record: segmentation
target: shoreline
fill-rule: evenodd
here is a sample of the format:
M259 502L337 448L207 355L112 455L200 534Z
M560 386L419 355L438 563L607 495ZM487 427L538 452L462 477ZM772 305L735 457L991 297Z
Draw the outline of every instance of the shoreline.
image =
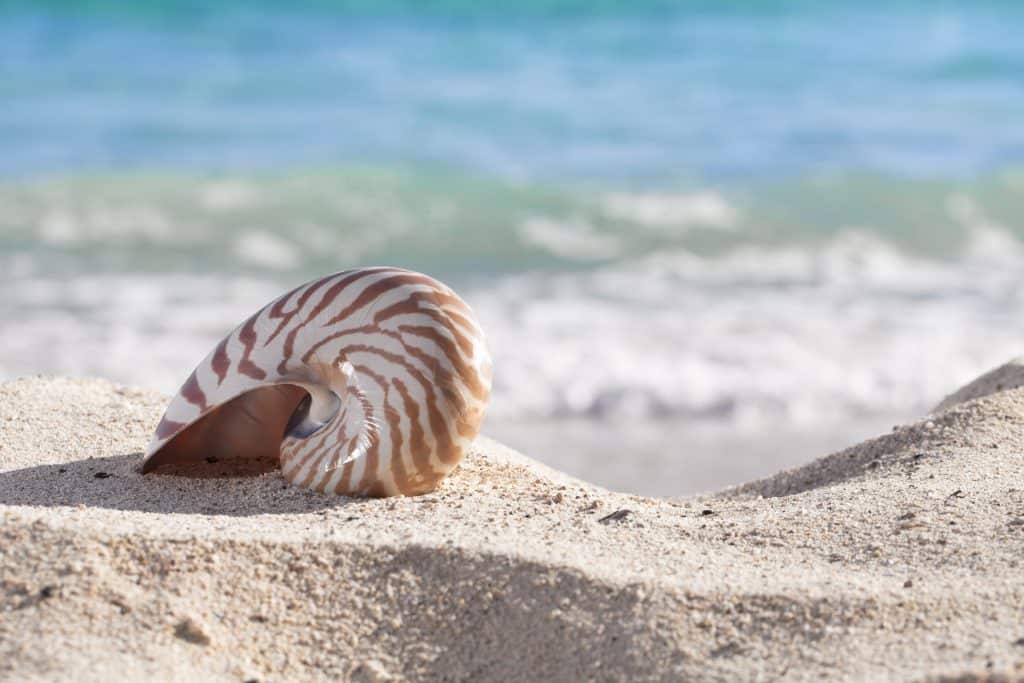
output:
M277 471L246 478L141 476L135 468L166 398L92 379L34 378L0 384L0 587L0 677L11 680L291 680L768 679L1024 680L1024 387L1024 366L1016 361L983 376L943 402L941 412L805 465L710 495L669 500L612 492L562 474L485 437L436 492L413 498L355 501L287 487Z

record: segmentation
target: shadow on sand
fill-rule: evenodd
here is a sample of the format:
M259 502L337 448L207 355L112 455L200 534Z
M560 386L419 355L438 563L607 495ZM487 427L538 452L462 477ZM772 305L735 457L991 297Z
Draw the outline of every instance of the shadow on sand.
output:
M359 502L354 499L317 493L289 485L281 476L273 462L242 463L238 461L202 463L185 467L163 468L157 473L142 475L140 469L142 454L136 453L29 467L0 473L0 505L93 507L142 512L246 516L264 514L293 514L341 507Z

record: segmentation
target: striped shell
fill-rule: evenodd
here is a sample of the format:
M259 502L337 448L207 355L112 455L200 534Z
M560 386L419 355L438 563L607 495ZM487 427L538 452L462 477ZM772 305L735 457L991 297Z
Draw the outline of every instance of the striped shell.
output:
M482 331L469 307L448 287L425 275L394 268L365 268L338 273L298 287L262 308L221 341L192 373L171 402L145 455L143 473L163 465L226 457L275 458L289 482L320 491L363 496L411 495L431 491L458 463L481 427L490 391L491 363Z

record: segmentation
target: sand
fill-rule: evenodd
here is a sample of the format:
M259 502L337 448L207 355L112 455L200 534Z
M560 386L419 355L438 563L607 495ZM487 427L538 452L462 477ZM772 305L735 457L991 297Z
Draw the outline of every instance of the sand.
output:
M0 676L11 681L594 680L1024 680L1024 387L1024 370L1013 362L952 396L934 415L810 464L710 496L687 499L654 499L615 493L569 478L485 438L437 492L416 498L353 501L287 487L277 472L229 478L223 464L205 466L202 478L137 473L142 451L167 399L93 379L31 378L0 385Z

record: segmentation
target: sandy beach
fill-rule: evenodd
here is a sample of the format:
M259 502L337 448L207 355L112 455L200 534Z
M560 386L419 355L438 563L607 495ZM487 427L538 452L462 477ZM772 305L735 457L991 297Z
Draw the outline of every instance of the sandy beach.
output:
M167 399L95 379L31 378L0 385L0 611L0 677L9 681L596 680L1024 680L1024 387L1024 365L1016 361L986 375L942 402L930 416L804 466L708 496L684 499L653 499L611 492L556 472L485 437L437 492L414 498L359 500L328 497L287 486L277 471L236 476L220 462L190 476L139 475L140 457Z

